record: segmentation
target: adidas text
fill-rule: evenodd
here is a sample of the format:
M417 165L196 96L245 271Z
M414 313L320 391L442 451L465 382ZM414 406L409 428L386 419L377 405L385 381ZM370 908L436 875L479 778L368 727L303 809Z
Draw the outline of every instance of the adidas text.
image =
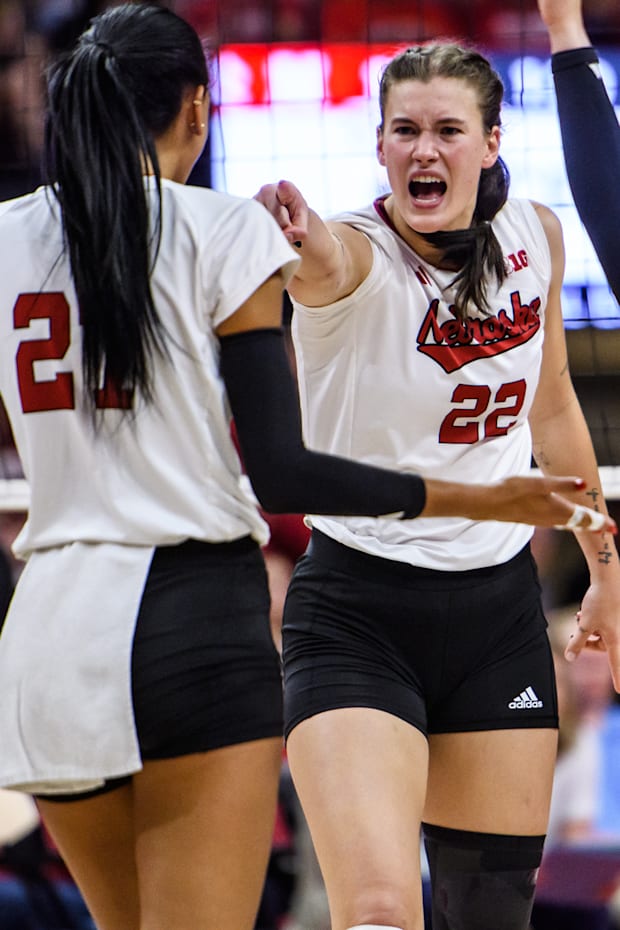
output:
M543 702L539 699L531 686L530 686L514 698L508 705L509 709L520 709L543 708Z

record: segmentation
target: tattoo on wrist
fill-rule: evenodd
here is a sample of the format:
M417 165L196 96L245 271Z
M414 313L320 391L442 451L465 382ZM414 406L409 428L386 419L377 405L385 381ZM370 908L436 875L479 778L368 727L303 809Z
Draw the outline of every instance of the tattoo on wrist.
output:
M609 543L603 534L602 541L602 549L599 550L597 554L597 561L601 564L610 564L612 557L612 551ZM585 493L587 497L591 498L591 507L597 512L601 512L598 503L601 493L598 488L592 488Z

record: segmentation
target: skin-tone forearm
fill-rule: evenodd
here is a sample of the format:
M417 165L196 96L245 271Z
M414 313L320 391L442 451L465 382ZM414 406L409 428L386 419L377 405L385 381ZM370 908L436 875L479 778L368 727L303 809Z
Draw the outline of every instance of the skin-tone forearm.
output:
M607 650L609 665L616 691L620 692L620 563L614 537L606 531L599 534L576 532L576 539L588 564L590 584L583 597L576 618L575 628L565 651L567 659L574 660L583 648ZM568 413L539 422L534 432L534 456L541 470L548 473L556 473L567 467L568 461L583 472L587 486L574 498L601 513L607 513L588 430L579 407L576 401Z
M561 302L561 289L565 262L561 227L557 218L548 208L534 205L548 239L551 257L552 271L545 314L545 337L538 385L529 416L534 459L544 474L565 474L567 469L581 475L586 485L572 497L577 504L591 506L598 515L607 514L596 459L590 434L570 377ZM576 538L588 564L590 583L582 598L575 625L565 653L568 659L575 659L583 648L606 649L615 689L620 693L620 562L614 540L609 532L605 531L599 534L576 532ZM544 0L547 9L565 7L567 0Z
M548 30L551 52L554 53L587 46L591 44L584 25L581 0L537 0L541 16Z
M538 386L529 417L535 461L545 475L558 475L576 472L584 478L586 485L582 494L573 497L578 504L590 507L601 513L607 513L605 502L602 494L597 462L589 430L570 377L561 303L561 287L565 261L561 227L557 218L548 208L536 203L535 208L548 239L552 262L552 276L547 300L543 357ZM588 564L592 581L596 580L602 567L610 561L619 562L613 541L609 536L604 543L609 553L608 559L600 559L600 537L587 538L578 539Z
M331 299L331 295L341 289L341 282L344 275L346 258L342 241L314 211L309 208L307 218L307 229L301 238L292 244L299 250L301 261L289 286L290 295L304 303L315 303L322 298L323 294Z
M579 495L583 488L583 481L577 478L520 476L508 478L491 485L466 484L425 478L426 494L426 503L420 517L442 517L458 515L474 520L496 520L502 522L521 522L550 527L561 527L572 514L575 506L571 499ZM618 530L614 521L606 515L603 529L610 535ZM584 529L590 528L590 510L584 514L582 525ZM586 533L582 535L600 538L600 533Z
M575 396L570 405L558 416L552 416L535 424L533 428L533 454L538 467L546 474L565 474L567 468L578 470L586 482L583 492L574 495L575 502L607 515L607 509L601 486L599 473L586 421ZM604 577L612 563L618 568L618 555L613 538L607 532L599 535L578 534L577 538L587 562L592 582ZM570 444L565 441L568 434L571 438Z

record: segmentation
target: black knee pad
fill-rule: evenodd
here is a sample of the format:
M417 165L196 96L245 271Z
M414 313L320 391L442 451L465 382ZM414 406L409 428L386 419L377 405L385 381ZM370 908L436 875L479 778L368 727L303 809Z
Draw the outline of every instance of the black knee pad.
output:
M430 869L432 892L432 930L528 930L532 908L538 870L542 856L545 836L508 836L455 830L423 824L424 840Z

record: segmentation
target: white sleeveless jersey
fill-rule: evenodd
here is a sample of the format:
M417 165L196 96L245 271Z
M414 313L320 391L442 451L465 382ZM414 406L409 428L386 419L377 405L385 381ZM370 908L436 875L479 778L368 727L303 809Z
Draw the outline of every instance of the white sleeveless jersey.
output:
M510 271L501 288L489 292L491 313L487 316L473 310L465 322L459 322L451 311L453 272L441 271L421 259L390 226L379 205L332 218L362 230L372 242L373 262L369 276L354 293L328 307L312 308L295 303L293 323L305 438L310 447L386 467L442 479L469 482L491 482L510 475L526 474L531 466L531 438L527 417L537 388L543 339L545 305L551 276L551 261L546 235L530 201L510 200L492 222ZM465 570L504 562L516 554L533 535L528 525L473 521L461 518L419 518L410 522L387 518L341 518L310 516L309 523L341 542L369 553L432 569Z
M15 547L19 555L72 541L109 542L137 545L171 544L187 538L221 542L250 534L263 544L268 531L244 485L229 428L230 418L219 370L218 342L213 329L234 312L262 282L281 267L290 275L297 259L275 222L260 204L209 190L163 181L162 239L152 281L153 296L168 338L171 360L155 358L153 405L138 402L135 416L122 417L115 398L102 399L102 428L96 433L82 404L81 329L67 259L62 257L61 230L46 190L0 205L0 274L4 308L0 318L0 392L10 418L31 495L30 515Z
M104 393L100 397L102 420L98 433L81 403L81 328L55 206L45 189L0 205L0 274L3 307L0 316L0 393L7 408L31 493L29 518L14 547L27 560L0 636L0 785L41 793L86 790L109 778L138 771L141 763L134 722L130 675L132 644L135 622L154 547L193 538L217 543L251 534L261 544L268 530L244 481L230 435L228 406L219 372L218 342L213 331L279 268L288 279L298 260L273 219L260 204L208 190L163 181L162 240L152 280L154 298L167 334L172 361L155 359L153 405L137 404L133 416L121 417L118 396Z

